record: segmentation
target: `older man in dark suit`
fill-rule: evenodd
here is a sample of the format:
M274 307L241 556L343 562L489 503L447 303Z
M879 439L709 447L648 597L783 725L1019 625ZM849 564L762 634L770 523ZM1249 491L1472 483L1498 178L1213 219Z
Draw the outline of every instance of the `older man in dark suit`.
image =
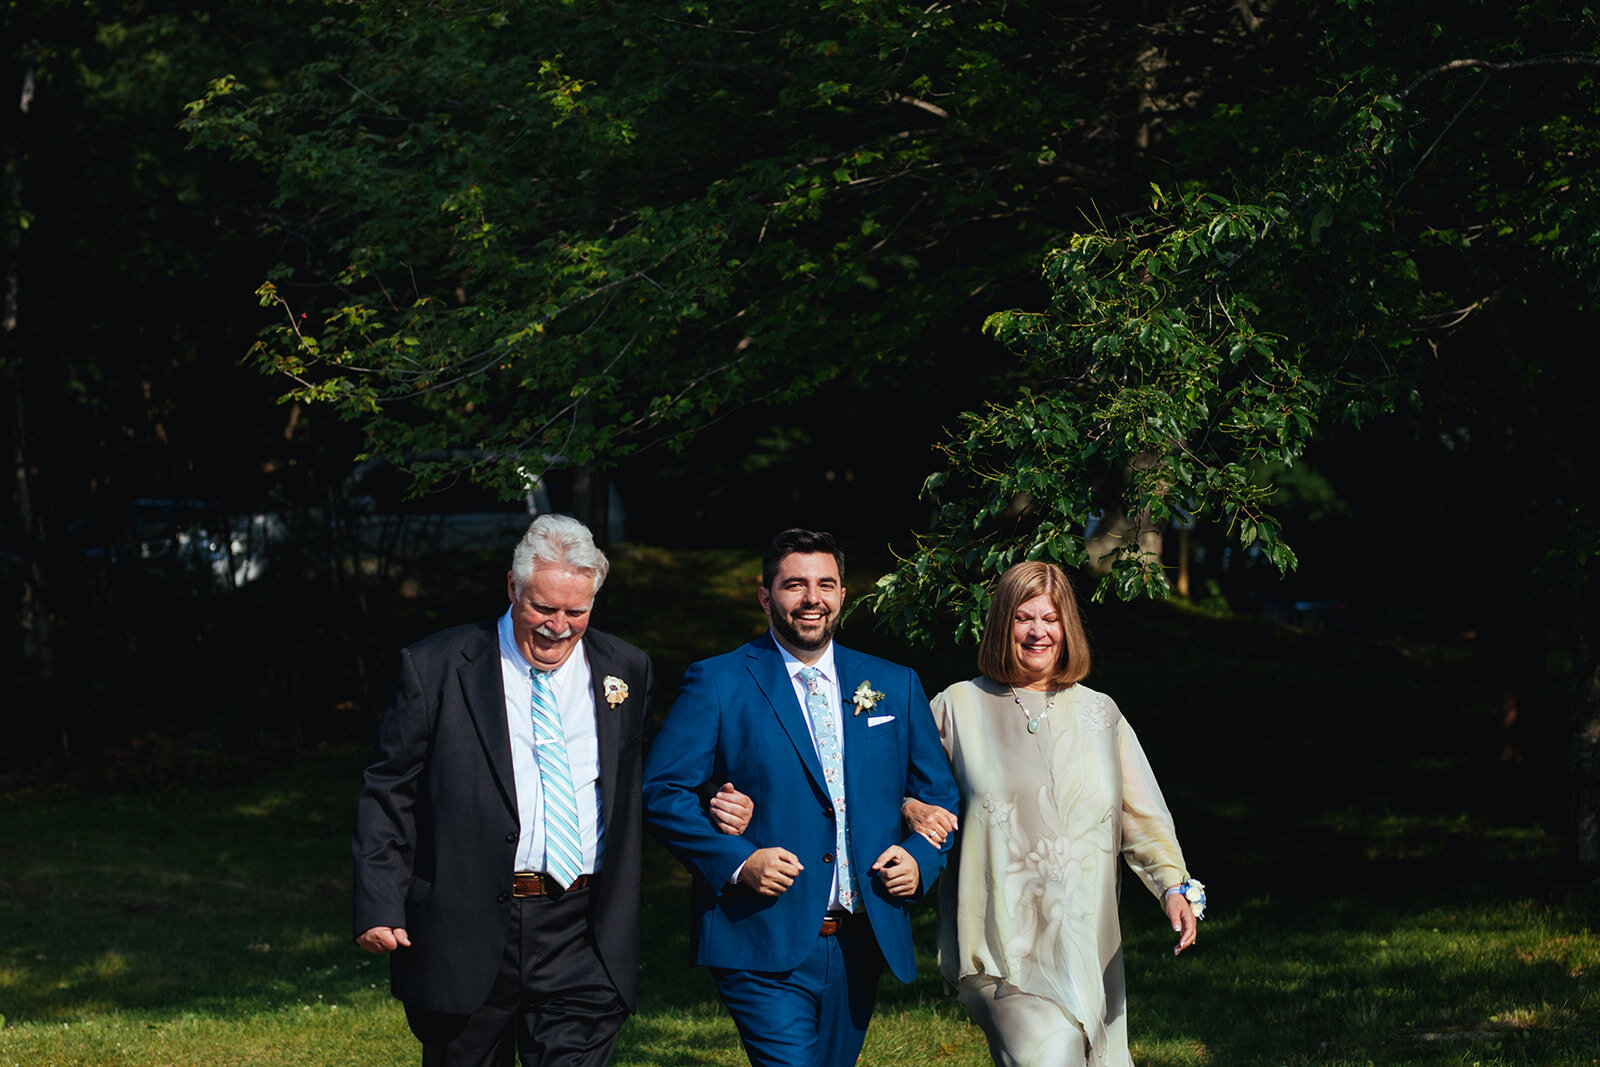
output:
M649 657L621 640L587 628L593 604L609 565L581 522L542 515L516 548L507 581L511 608L500 618L443 631L405 649L359 803L354 838L356 943L391 958L391 991L402 1000L427 1067L500 1067L519 1053L522 1064L601 1065L609 1058L622 1023L635 1006L639 947L642 750L653 678Z

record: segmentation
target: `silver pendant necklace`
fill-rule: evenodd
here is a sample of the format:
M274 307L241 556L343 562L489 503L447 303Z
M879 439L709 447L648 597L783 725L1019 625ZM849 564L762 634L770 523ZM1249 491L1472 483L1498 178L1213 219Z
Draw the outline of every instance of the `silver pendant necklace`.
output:
M1059 691L1052 690L1048 695L1043 711L1036 717L1029 711L1022 701L1014 685L1010 687L1015 702L1024 715L1027 721L1027 729L1030 734L1036 734L1042 722L1047 719L1049 713L1056 701Z

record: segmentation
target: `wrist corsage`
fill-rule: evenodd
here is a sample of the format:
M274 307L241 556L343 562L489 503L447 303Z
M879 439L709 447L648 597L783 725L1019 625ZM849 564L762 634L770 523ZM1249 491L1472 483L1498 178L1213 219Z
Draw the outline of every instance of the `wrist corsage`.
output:
M1196 920L1203 921L1207 901L1204 883L1196 879L1190 878L1177 885L1168 888L1163 895L1163 901L1169 896L1175 893L1181 892L1190 905Z

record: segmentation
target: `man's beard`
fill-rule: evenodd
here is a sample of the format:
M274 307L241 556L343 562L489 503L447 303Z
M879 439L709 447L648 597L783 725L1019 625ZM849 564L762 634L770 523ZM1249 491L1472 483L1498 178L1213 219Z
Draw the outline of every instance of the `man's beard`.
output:
M793 647L808 651L815 651L826 647L838 627L839 617L835 614L827 614L820 634L814 638L804 637L794 626L790 618L775 611L769 611L769 620L774 631Z

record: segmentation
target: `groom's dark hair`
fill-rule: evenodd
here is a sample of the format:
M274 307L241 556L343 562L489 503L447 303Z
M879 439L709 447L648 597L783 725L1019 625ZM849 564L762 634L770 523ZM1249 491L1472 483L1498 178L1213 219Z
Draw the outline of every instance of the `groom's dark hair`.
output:
M770 590L782 560L788 555L796 553L826 553L832 555L836 563L842 584L845 567L844 555L830 533L813 531L800 528L790 528L775 535L763 557L762 586Z

